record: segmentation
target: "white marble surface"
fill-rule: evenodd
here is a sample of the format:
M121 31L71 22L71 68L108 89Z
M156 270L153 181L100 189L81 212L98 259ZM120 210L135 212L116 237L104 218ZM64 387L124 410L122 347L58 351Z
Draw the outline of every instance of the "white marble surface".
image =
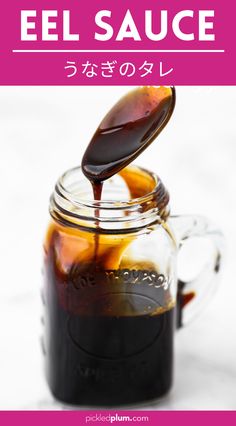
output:
M0 409L63 409L51 396L44 381L39 340L40 327L41 243L47 220L48 198L56 179L64 170L79 163L84 148L100 119L114 100L128 89L121 87L109 88L37 87L0 87L0 180L1 184L0 233L1 286L0 291ZM170 190L173 213L203 213L220 225L226 237L227 253L221 285L211 303L197 321L176 333L175 382L169 397L139 408L178 410L231 410L236 408L236 290L235 267L236 202L235 197L236 171L236 126L235 121L236 87L179 87L177 93L178 100L175 114L172 121L156 143L139 159L138 163L157 172Z

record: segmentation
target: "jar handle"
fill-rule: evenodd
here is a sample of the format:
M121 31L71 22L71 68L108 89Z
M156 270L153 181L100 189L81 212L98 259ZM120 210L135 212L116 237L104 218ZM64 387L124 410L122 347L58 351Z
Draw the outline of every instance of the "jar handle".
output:
M207 239L212 243L213 249L213 253L210 258L207 258L207 262L194 279L184 281L180 279L178 280L177 303L177 329L187 324L197 317L202 308L210 301L216 291L219 279L221 269L223 250L224 252L224 238L222 233L212 225L208 219L202 216L194 215L184 215L182 216L171 216L170 221L178 241L179 251L184 246L186 242L195 237Z

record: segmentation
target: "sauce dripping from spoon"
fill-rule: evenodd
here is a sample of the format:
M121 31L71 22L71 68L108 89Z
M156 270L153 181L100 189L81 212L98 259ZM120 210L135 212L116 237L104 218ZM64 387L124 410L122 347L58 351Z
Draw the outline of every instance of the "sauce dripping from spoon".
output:
M175 105L175 88L162 86L158 87L150 86L142 86L131 91L119 100L111 109L103 119L91 140L84 154L82 161L82 171L92 184L94 200L98 201L95 211L96 224L96 228L99 228L99 202L102 196L102 189L104 181L120 171L129 164L148 147L164 128L168 122L173 112ZM98 262L99 235L95 233L95 239L94 262ZM130 183L126 182L128 187Z
M175 91L174 87L162 87L144 86L133 90L119 100L111 109L103 119L91 140L86 150L82 160L82 168L83 172L93 185L94 197L98 201L100 192L98 184L111 177L129 164L148 147L167 124L173 112L175 104Z

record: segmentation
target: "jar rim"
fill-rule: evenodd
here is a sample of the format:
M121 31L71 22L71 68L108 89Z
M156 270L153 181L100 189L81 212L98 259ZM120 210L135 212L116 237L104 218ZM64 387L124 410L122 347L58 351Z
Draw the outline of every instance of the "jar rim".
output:
M141 167L132 165L126 168L135 168L140 171L146 173L153 181L153 189L149 192L139 197L115 200L115 199L105 199L100 200L88 199L83 198L78 192L75 192L69 187L75 183L75 176L77 180L77 185L79 182L79 177L83 176L83 183L88 185L89 181L83 175L81 166L77 166L68 170L61 175L57 181L54 192L51 197L50 214L58 220L58 216L65 218L71 222L78 224L77 220L90 223L94 222L99 222L99 224L110 224L114 222L123 222L127 225L137 227L135 221L150 223L159 218L164 219L169 215L168 203L169 201L169 195L160 178L154 173ZM98 218L95 213L98 208L100 213ZM86 215L84 212L86 208Z
M99 200L93 199L89 200L78 197L65 187L65 180L69 174L76 172L77 174L82 173L82 166L77 166L69 169L60 176L56 183L55 190L59 190L62 194L66 198L73 203L77 203L92 207L97 208L97 202L99 202L99 206L104 207L108 205L112 208L117 208L118 205L122 207L127 207L131 204L142 204L142 202L147 201L147 198L152 198L157 194L160 187L165 188L161 180L156 173L152 172L145 168L135 165L134 167L141 171L145 172L148 176L152 178L154 183L154 189L139 197L123 199L118 202L113 199ZM84 177L86 180L87 182L87 177Z

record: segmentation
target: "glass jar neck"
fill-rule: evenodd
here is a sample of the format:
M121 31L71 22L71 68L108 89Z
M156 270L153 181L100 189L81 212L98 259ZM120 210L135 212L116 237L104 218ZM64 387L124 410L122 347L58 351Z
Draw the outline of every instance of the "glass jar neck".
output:
M58 180L50 200L50 213L53 218L60 223L66 226L77 227L95 232L114 233L128 233L139 230L166 220L169 215L169 195L159 177L152 173L136 166L129 166L119 174L104 182L103 192L101 200L93 200L92 184L85 178L80 167L73 168L64 173Z

